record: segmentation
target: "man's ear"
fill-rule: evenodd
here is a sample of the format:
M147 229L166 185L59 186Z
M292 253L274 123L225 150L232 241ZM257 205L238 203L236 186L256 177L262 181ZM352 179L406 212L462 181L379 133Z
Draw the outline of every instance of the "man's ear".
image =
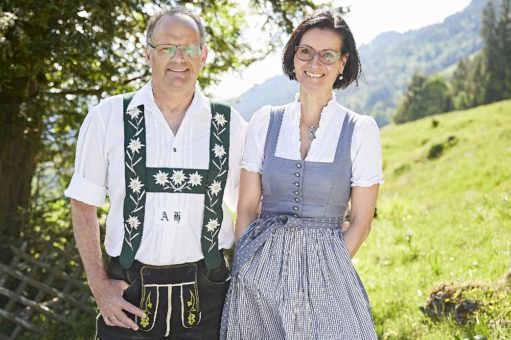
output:
M144 52L146 61L149 63L151 62L151 58L150 47L148 46L146 46Z
M208 49L207 45L204 45L202 48L201 62L201 66L203 67L205 66L208 54Z

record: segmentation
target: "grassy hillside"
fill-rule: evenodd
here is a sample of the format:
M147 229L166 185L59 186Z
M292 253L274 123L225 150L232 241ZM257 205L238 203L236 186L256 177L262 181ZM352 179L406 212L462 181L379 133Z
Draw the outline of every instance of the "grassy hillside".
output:
M403 125L386 127L381 131L384 156L385 183L381 188L378 206L378 216L368 239L354 261L371 298L379 335L386 339L472 339L479 334L489 339L511 339L511 277L507 281L503 278L511 266L511 100L499 103L427 118ZM466 322L463 326L450 318L442 317L441 309L437 309L438 321L433 321L420 312L419 306L424 306L429 295L437 285L451 281L451 286L439 291L440 305L458 302L467 299L475 302L479 308L473 313L459 313ZM454 296L447 298L449 289Z

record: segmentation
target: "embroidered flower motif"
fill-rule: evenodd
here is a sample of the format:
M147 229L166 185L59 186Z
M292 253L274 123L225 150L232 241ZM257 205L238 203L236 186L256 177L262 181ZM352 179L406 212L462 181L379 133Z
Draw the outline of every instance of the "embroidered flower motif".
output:
M224 116L224 115L217 113L216 113L214 117L214 119L218 125L222 127L227 121Z
M216 144L214 145L213 151L216 157L219 158L223 157L226 153L224 147L222 145Z
M141 182L138 177L136 178L131 178L130 181L129 188L131 188L133 192L138 193L139 193L143 186L145 186Z
M139 138L135 139L131 139L129 144L128 147L131 151L133 153L138 153L139 151L144 145L141 143Z
M213 195L217 195L221 189L221 183L215 180L214 180L212 184L209 187L210 190Z
M153 175L155 179L157 185L158 184L164 186L165 186L166 183L168 183L168 173L164 172L163 173L160 169L156 175Z
M201 185L202 177L203 176L199 175L197 171L196 172L189 175L189 179L188 183L191 184L192 187L195 186Z
M130 216L127 222L132 228L137 229L140 224L140 222L137 216Z
M218 221L218 219L214 218L216 219L210 219L206 226L206 228L208 232L212 232L216 230L220 225Z
M190 326L194 324L196 319L194 314L189 314L188 317L188 323Z
M186 181L186 177L184 174L182 170L174 170L172 175L171 179L176 185L180 185L185 179Z
M131 120L139 118L138 117L138 116L141 112L141 111L138 107L134 107L128 110L127 109L127 114L129 115Z

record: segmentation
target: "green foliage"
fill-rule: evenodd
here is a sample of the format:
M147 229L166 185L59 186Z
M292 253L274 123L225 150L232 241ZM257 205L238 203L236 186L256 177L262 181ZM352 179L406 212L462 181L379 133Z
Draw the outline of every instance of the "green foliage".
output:
M395 123L402 123L418 119L427 116L448 111L452 106L447 82L441 76L435 76L429 79L422 75L416 73L412 78L406 94L399 107L394 119Z
M369 294L380 339L471 339L478 334L492 340L511 338L511 313L509 296L511 287L504 277L511 268L511 210L511 169L505 159L511 158L511 100L486 106L435 116L439 123L434 129L429 118L381 129L385 182L379 195L378 218L374 221L371 233L354 260L356 266ZM429 295L440 283L453 282L461 286L466 283L479 282L481 289L467 291L462 295L467 299L477 301L481 307L471 315L467 324L458 324L454 319L441 317L437 322L425 317L418 307L425 305ZM429 150L436 144L444 145L443 155L432 161L427 158Z

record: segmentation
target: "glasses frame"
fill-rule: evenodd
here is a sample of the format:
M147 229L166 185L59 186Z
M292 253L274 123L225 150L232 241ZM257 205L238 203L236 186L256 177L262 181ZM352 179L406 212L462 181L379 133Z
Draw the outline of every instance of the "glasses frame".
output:
M295 53L296 56L299 60L309 62L307 61L312 61L317 54L319 57L320 62L326 65L332 65L334 64L341 59L342 55L342 53L334 50L326 49L318 51L311 47L307 45L299 45L294 47ZM303 59L298 56L298 50L304 48L306 48L311 50L312 51L311 58L309 59ZM325 51L326 52L333 53L337 58L334 62L330 62L323 60Z
M173 55L170 56L170 54L169 54L169 58L174 58L176 55L178 50L180 51L182 55L186 58L193 59L197 59L201 57L201 54L203 46L201 43L191 44L184 44L180 45L174 44L158 44L154 45L151 43L147 43L148 46L156 50L159 46L164 46L175 47L176 49ZM184 52L182 48L188 46L192 46L190 45L198 46L199 48L199 55L196 57L192 57L188 55Z

